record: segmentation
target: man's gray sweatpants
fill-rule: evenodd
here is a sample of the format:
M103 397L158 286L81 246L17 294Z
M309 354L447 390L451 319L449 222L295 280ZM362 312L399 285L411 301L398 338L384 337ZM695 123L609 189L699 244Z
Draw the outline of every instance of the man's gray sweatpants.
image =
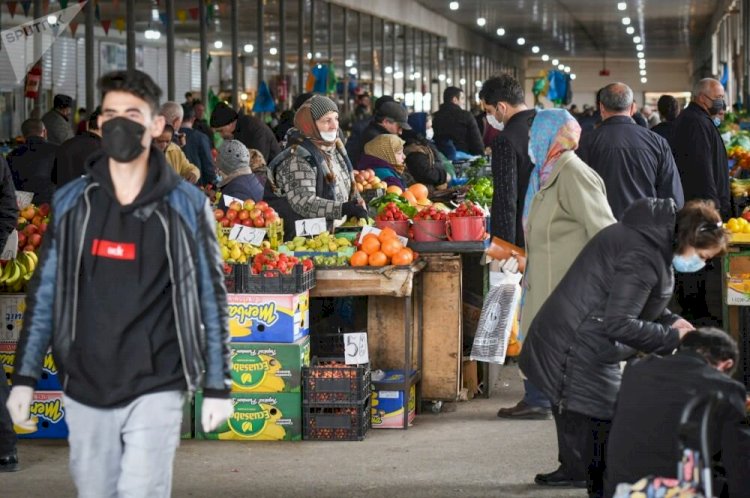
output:
M180 428L183 411L184 393L180 391L166 391L141 396L124 407L108 409L95 408L77 402L65 395L64 404L69 431L70 461L70 470L80 498L169 498L171 494L173 459L180 440Z

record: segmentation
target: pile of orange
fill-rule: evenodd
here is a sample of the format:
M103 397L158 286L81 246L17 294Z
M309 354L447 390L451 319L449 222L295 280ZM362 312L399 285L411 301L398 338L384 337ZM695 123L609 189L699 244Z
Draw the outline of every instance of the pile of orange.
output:
M426 186L420 183L416 183L403 190L397 186L389 186L387 189L387 193L394 193L400 196L410 203L409 204L418 208L431 205L432 203L428 198L429 192Z
M361 242L359 250L354 253L350 260L351 266L384 266L390 264L399 266L411 264L414 259L414 252L409 248L404 246L397 238L396 232L390 228L383 228L378 236L372 233L365 236Z

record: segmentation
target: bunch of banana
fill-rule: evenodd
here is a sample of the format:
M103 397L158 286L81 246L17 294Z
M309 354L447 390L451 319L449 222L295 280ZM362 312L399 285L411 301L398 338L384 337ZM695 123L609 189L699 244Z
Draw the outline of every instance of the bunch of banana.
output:
M6 292L20 292L24 290L26 285L31 278L38 262L37 254L29 251L21 251L15 259L8 261L0 274L0 284Z
M731 179L730 183L730 187L731 191L733 197L745 197L749 195L750 191L750 179Z

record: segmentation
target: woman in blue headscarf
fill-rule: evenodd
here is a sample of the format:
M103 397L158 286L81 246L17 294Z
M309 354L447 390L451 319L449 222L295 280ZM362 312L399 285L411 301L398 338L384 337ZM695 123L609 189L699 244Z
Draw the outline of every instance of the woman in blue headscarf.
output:
M598 174L581 160L574 152L578 145L581 129L577 121L564 108L538 111L531 128L528 153L535 166L532 172L524 206L523 223L526 238L527 266L524 283L525 290L520 325L521 336L526 331L542 305L558 284L588 241L602 229L616 222L607 199L604 183ZM568 455L560 451L560 468L552 473L536 475L535 482L541 485L585 485L587 463L583 462L580 455ZM536 387L525 381L526 392L522 403L539 406L538 399L544 397ZM561 450L571 446L557 443Z

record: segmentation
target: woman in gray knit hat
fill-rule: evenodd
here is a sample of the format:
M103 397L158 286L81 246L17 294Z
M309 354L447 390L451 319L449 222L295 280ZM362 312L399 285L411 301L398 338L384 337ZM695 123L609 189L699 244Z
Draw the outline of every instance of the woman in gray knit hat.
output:
M251 199L257 202L262 199L264 187L258 178L254 175L250 165L251 154L242 142L238 140L225 140L219 148L217 160L217 166L221 179L217 185L222 194L222 207L226 209L225 197L229 196L242 201Z
M294 236L294 220L321 217L331 220L345 216L361 218L368 216L365 205L357 191L352 172L352 167L342 143L338 137L338 108L332 100L320 95L315 95L302 105L295 115L294 125L299 132L289 138L288 146L268 167L265 200L277 210L285 222L285 236Z

